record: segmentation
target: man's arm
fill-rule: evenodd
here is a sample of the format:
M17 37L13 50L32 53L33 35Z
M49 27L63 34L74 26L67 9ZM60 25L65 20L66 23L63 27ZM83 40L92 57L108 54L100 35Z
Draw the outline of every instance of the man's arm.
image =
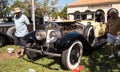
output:
M32 31L33 30L33 26L30 22L27 16L25 16L24 20L25 18L25 24L27 25L28 31Z
M107 22L105 32L108 33L109 33L109 24Z

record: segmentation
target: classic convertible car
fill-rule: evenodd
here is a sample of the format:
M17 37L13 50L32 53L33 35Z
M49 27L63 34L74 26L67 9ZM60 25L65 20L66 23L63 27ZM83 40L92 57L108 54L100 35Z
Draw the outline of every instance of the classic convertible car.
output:
M45 27L43 30L39 30L33 31L28 34L24 37L24 39L27 43L26 45L26 49L25 51L28 57L28 58L32 59L37 56L39 55L37 54L44 55L53 56L57 57L61 57L61 60L64 66L69 69L75 69L80 64L82 57L84 48L85 49L89 49L88 51L93 49L95 47L100 45L105 42L104 36L98 36L98 33L96 37L95 34L95 28L89 21L87 25L84 25L79 22L75 21L66 21L62 22L49 22Z

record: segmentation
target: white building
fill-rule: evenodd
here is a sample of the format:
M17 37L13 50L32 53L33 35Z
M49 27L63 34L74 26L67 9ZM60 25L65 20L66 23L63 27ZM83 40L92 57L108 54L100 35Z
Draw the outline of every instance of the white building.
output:
M67 7L68 11L67 9L69 19L72 20L79 19L80 17L80 13L83 12L89 11L94 12L99 11L103 12L103 13L105 17L105 23L107 21L108 15L107 14L109 9L113 8L117 9L120 14L120 0L78 0L75 2L73 2L67 5Z

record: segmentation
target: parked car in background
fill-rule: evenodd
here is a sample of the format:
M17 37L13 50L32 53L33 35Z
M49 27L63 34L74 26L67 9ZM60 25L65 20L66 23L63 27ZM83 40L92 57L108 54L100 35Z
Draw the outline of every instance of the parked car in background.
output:
M0 24L0 47L2 47L2 46L12 43L10 44L14 44L14 40L13 40L15 29L14 24L13 17L4 17L1 23ZM36 25L36 30L42 28L43 28L43 18L37 16L35 17L36 19L35 23ZM32 22L31 17L28 17L29 20L31 24L31 27L27 30L29 30L29 32L33 30Z
M84 24L85 26L89 24L92 24L90 25L94 26L94 34L95 38L91 40L99 39L99 37L103 36L105 33L106 23L105 22L104 13L102 11L98 11L90 12L92 11L87 11L85 12L81 12L80 14L81 20L80 18L80 23Z
M12 17L6 17L8 18L3 18L2 21L2 23L0 23L0 47L4 46L2 45L13 43L13 34L15 30L14 23L12 19Z

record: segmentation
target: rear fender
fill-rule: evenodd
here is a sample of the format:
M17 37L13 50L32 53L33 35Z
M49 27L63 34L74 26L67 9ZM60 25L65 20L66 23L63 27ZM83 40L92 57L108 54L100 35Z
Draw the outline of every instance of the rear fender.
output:
M0 32L0 35L4 37L7 43L8 42L12 42L13 43L14 42L13 38L6 34Z
M65 34L60 40L59 45L58 49L59 48L58 50L62 51L68 49L73 42L73 41L78 40L82 42L83 46L84 49L88 49L92 48L90 44L88 42L84 37L84 36L76 32L72 32Z

